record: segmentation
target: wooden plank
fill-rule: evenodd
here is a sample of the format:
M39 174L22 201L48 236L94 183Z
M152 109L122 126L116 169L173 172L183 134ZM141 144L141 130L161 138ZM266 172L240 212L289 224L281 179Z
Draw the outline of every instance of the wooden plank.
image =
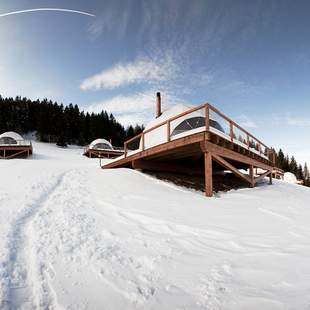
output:
M212 197L213 193L213 185L212 166L212 154L209 152L205 152L204 155L204 166L205 174L205 193L207 197Z
M237 176L238 176L249 183L252 184L251 178L247 176L242 173L236 168L231 164L221 157L215 154L212 154L212 158L221 165L228 169L232 172Z
M114 162L108 164L102 167L103 168L105 169L110 168L121 166L131 161L149 156L150 156L157 153L166 152L166 151L178 148L182 146L188 145L199 142L204 141L204 134L203 132L201 133L195 134L174 140L170 142L164 143L160 145L155 146L144 151L142 151L136 154L131 155L127 155L127 157Z
M242 162L249 165L253 165L260 168L267 170L271 169L273 167L253 158L249 158L248 156L240 154L236 152L219 146L214 144L207 141L203 141L202 143L201 141L201 148L203 152L208 151L221 156L222 157L237 161Z
M20 155L22 155L22 154L27 152L27 149L23 150L22 150L18 152L5 157L5 159L11 159Z
M260 176L255 178L255 183L256 183L263 179L271 173L271 170L269 170L264 173L260 175Z

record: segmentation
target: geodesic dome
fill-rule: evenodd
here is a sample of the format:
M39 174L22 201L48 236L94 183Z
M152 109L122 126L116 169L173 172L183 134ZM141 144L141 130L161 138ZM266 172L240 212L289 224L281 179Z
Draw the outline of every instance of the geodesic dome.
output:
M113 148L112 144L108 141L104 139L96 139L89 145L89 149L104 150L113 150Z
M24 141L23 137L17 133L10 131L12 132L6 132L0 135L0 145L16 145Z
M205 110L201 109L178 118L170 122L170 134L172 139L175 139L179 137L204 130L205 122ZM173 117L183 113L194 107L181 104L178 104L162 112L162 113L158 118L154 119L148 123L144 130L145 131ZM144 143L146 148L154 146L166 142L167 136L167 126L163 125L145 134L145 138ZM209 122L209 126L223 133L224 133L224 130L220 124L216 121L210 118Z

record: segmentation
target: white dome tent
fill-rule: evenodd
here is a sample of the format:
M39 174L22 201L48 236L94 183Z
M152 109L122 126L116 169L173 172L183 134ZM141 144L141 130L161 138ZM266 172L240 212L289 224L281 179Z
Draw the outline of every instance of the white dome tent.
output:
M6 132L0 135L0 145L14 145L23 144L25 141L22 136L15 132L11 132Z
M176 119L170 123L171 140L173 140L181 137L199 132L205 131L205 116L204 111L205 110L201 109L185 115ZM144 130L145 133L150 129L160 124L177 115L179 115L189 110L194 107L182 104L178 104L162 112L160 116L154 119L148 123ZM166 142L167 129L166 126L161 126L145 134L144 142L144 146L146 149ZM223 135L225 132L221 125L216 121L210 118L209 122L211 130L214 130L218 132ZM140 141L140 143L140 149L142 146Z
M112 158L118 157L124 153L122 148L113 147L111 143L105 139L101 138L100 138L91 142L89 146L85 149L84 154L86 156L91 158L94 157L99 158L103 157Z
M92 142L89 146L89 149L100 150L112 150L113 148L112 144L108 141L104 139L97 139L93 141Z
M11 132L6 132L1 134L0 137L0 158L3 159L7 159L14 158L18 156L26 155L28 156L32 154L32 145L30 141L25 140L22 136L15 132L9 131Z

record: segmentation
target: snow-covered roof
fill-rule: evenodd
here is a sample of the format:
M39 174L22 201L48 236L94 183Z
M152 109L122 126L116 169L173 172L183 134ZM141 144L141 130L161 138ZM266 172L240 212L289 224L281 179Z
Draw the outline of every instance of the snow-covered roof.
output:
M93 141L92 142L89 146L90 149L113 149L113 148L112 144L108 141L104 139L97 139Z
M10 132L6 132L0 135L0 139L3 138L11 138L15 140L16 141L20 141L24 140L22 136L15 132L11 131Z

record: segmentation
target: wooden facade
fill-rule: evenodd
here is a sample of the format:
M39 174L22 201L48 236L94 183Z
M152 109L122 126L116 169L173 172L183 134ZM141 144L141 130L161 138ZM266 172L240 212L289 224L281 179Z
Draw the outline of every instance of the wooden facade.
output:
M268 175L271 184L275 157L273 151L251 134L214 107L207 103L194 108L174 116L146 130L137 136L125 142L124 147L124 155L103 166L103 169L123 167L153 171L163 171L190 174L195 174L204 175L205 181L205 192L207 196L212 196L213 192L213 173L220 171L229 171L249 184L252 187ZM204 125L177 135L172 135L171 130L171 125L177 120L188 116L197 111L204 114ZM162 137L160 142L154 145L146 145L150 135L157 130L164 132L164 137ZM216 118L225 123L227 130L223 133L211 126L213 121ZM264 172L258 176L255 172L255 168L259 168Z

